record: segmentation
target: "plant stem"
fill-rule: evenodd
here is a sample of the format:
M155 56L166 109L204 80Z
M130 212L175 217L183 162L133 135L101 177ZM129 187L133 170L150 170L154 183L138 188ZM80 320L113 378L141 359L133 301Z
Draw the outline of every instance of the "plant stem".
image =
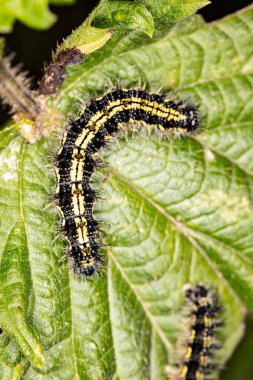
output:
M34 120L39 112L39 108L36 102L33 98L31 94L31 90L29 88L29 82L23 73L19 72L19 68L11 67L9 58L0 58L0 95L7 104L11 106L13 112L17 112L25 114L29 119Z

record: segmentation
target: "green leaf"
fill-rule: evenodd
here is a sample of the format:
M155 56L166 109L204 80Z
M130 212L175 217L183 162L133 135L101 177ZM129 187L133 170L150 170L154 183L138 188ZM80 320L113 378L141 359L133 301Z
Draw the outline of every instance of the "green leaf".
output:
M64 50L69 49L75 49L79 51L84 54L90 54L94 51L98 50L101 47L110 39L112 34L112 30L108 28L109 29L101 29L89 26L86 26L86 24L83 24L73 32L61 45L57 52L57 54Z
M99 8L99 10L96 14L95 20L95 24L106 25L117 29L118 24L121 29L123 24L127 28L140 30L147 34L150 38L152 36L154 28L154 23L152 15L146 8L144 5L139 5L129 1L111 0L103 7Z
M15 380L19 380L21 377L22 372L22 368L21 364L18 364L16 367L12 368L8 367L2 368L0 370L0 375L2 380L8 380L10 379Z
M28 256L28 245L26 233L23 205L23 200L20 194L20 183L21 179L13 172L20 169L17 165L14 169L15 162L18 165L17 159L22 160L22 157L13 155L13 149L5 147L5 158L1 163L2 169L5 169L5 173L2 179L10 185L12 185L13 196L10 200L8 211L3 211L2 216L4 220L9 216L12 223L11 229L2 241L3 246L2 248L0 280L1 285L0 296L0 324L2 329L11 336L13 337L23 352L30 360L34 365L39 367L43 366L43 355L41 346L32 326L28 324L28 319L30 318L29 311L33 297L30 271ZM18 202L17 207L12 219L10 214L11 203L15 198ZM6 129L1 134L6 145ZM7 189L3 187L1 196ZM16 183L16 194L13 188Z
M7 33L11 31L13 23L14 23L15 19L10 12L6 9L2 8L0 12L0 32L3 33Z
M75 0L55 0L51 1L47 0L11 0L13 1L5 0L0 0L0 32L5 33L11 31L14 23L16 19L22 22L28 26L35 29L46 29L50 27L56 21L56 17L52 14L48 8L48 4L49 2L56 5L65 4L73 4Z
M96 26L103 25L108 25L108 22L115 22L120 24L123 23L134 29L140 29L146 32L146 28L151 29L153 23L151 19L151 14L158 28L163 20L163 22L167 22L166 29L168 29L168 24L171 24L194 13L199 9L210 3L208 0L185 0L181 1L175 0L171 1L165 0L160 1L146 0L125 1L119 0L103 0L95 11L91 15L90 17L92 21ZM144 29L138 27L138 24L147 25Z
M170 22L174 22L190 15L205 6L211 3L209 0L184 0L180 1L176 0L169 0L171 1L165 0L156 1L150 0L136 0L136 3L145 5L150 11L153 15L156 20L160 22L162 19L166 19Z
M8 368L12 368L13 369L17 367L19 368L21 364L20 365L21 355L19 349L19 348L15 342L9 338L9 337L6 333L2 333L1 336L0 341L0 345L1 355L0 353L1 362L7 371L8 374Z
M85 22L70 35L61 45L57 51L56 58L58 53L66 49L76 49L85 54L89 54L102 47L111 37L113 30L124 30L125 35L128 31L132 29L141 31L152 37L154 30L154 21L158 20L157 27L161 29L164 22L164 29L168 30L168 27L179 19L189 16L190 14L209 3L208 1L202 1L188 0L185 2L174 1L173 4L168 5L167 2L161 6L160 1L147 2L147 7L138 1L112 0L101 0L97 7L91 13Z
M198 134L189 138L167 141L154 134L136 133L118 141L105 153L107 164L96 177L97 187L102 190L105 200L98 203L95 210L97 219L106 221L103 253L106 259L105 274L86 280L78 279L61 259L64 253L62 240L54 238L58 218L47 205L53 192L52 164L48 156L54 149L53 141L42 139L34 144L29 144L15 134L8 140L4 131L0 162L0 211L3 221L0 227L0 273L6 283L16 277L22 285L14 295L22 301L25 318L24 338L28 331L38 332L45 352L45 367L25 366L23 372L23 379L138 379L165 380L165 367L174 361L176 342L183 333L180 327L183 317L184 294L182 289L185 284L201 282L218 290L221 302L225 307L224 315L225 325L220 332L221 350L219 354L219 364L225 363L243 335L243 321L246 307L252 314L253 304L253 217L252 208L253 170L251 157L253 144L253 101L252 97L253 81L253 7L212 24L206 24L198 17L192 17L177 24L172 30L151 40L141 32L116 33L103 48L87 57L85 62L68 70L68 76L60 90L50 101L50 106L66 113L76 113L80 106L79 99L94 93L101 94L111 81L130 87L141 81L156 89L162 86L166 90L172 90L175 96L197 102L203 125ZM8 345L19 345L21 352L29 357L14 332L19 323L18 313L14 308ZM4 303L7 310L14 307L6 285ZM0 367L7 368L12 368L7 359ZM5 275L6 266L13 277Z

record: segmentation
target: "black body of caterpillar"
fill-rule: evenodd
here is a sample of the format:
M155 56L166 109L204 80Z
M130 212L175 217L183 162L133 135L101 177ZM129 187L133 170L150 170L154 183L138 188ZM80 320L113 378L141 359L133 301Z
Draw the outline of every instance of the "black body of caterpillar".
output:
M176 103L170 99L166 99L166 95L160 95L136 89L126 90L116 89L99 98L92 100L83 113L77 120L71 122L69 128L64 134L61 145L56 157L55 169L57 181L56 190L56 204L61 217L61 227L63 232L70 244L69 256L73 258L75 272L85 275L92 275L99 267L101 260L99 249L99 244L96 240L97 234L97 222L94 218L92 212L95 192L90 185L90 178L95 169L95 160L93 156L99 149L105 146L107 141L128 122L142 121L144 125L151 125L165 133L171 131L182 135L197 129L199 125L196 109L187 103L183 102Z
M215 342L215 335L217 328L223 326L223 322L219 321L218 316L222 309L218 302L217 296L213 295L212 292L202 285L196 285L196 287L188 288L185 292L189 307L189 335L187 341L187 347L180 366L178 375L175 379L180 380L204 380L211 379L212 371L216 369L216 366L212 362L213 350L219 347Z

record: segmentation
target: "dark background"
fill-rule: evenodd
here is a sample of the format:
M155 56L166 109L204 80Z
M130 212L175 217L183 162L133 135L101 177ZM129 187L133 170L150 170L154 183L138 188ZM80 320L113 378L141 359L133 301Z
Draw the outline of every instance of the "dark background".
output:
M33 79L33 86L36 88L38 82L42 76L44 66L51 61L51 56L52 52L56 47L58 42L60 43L64 37L68 36L74 29L82 23L89 13L98 2L94 0L78 0L75 5L66 7L51 7L52 12L57 15L58 20L50 30L40 32L30 29L18 22L16 22L12 33L6 36L6 53L16 53L13 62L15 64L22 63L24 69L29 72ZM247 328L245 337L228 363L227 367L221 375L222 380L253 380L253 368L250 359L253 353L253 320L248 320ZM207 6L199 12L205 19L208 22L221 18L242 8L252 3L252 1L242 0L213 0L211 4ZM8 118L8 107L2 107L0 102L0 124Z

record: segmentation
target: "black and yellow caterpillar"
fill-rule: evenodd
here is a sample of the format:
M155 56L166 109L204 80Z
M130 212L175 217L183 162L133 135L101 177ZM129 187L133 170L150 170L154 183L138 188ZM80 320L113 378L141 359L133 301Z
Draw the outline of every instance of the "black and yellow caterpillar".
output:
M188 287L185 291L186 298L188 302L189 310L188 320L189 326L189 334L187 338L185 352L178 368L178 373L172 378L176 380L203 380L212 378L212 374L217 370L217 366L214 362L213 358L215 349L220 348L217 344L217 338L216 334L218 328L224 325L223 321L219 321L219 316L223 309L219 302L218 297L209 289L202 285L199 284L194 287Z
M113 136L129 122L141 121L144 126L150 125L166 134L173 132L183 135L189 132L196 130L199 126L197 111L193 106L185 102L175 102L166 96L148 92L143 90L133 89L128 90L116 89L99 98L93 99L77 120L70 122L70 128L65 131L60 147L56 156L55 169L57 182L56 189L56 204L61 217L61 228L70 245L69 254L73 259L75 272L85 275L91 275L100 267L101 257L99 250L100 246L96 240L98 223L93 216L93 205L96 192L90 185L90 178L95 169L96 163L94 155L100 148L105 146L108 140Z

